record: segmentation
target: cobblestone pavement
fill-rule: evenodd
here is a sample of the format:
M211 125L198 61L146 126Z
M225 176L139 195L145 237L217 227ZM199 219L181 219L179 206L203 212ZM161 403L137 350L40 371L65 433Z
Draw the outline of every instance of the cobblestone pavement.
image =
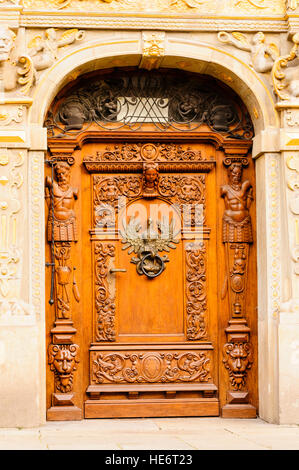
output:
M278 425L268 423L260 419L244 420L213 418L146 418L144 419L105 419L65 422L49 422L40 428L0 428L0 450L142 450L299 450L299 425Z

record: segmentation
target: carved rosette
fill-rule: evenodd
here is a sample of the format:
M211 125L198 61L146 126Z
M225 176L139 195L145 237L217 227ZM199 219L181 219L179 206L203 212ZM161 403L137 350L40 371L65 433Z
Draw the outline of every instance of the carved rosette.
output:
M115 256L115 247L113 244L103 243L96 243L94 247L95 269L95 306L97 318L96 321L96 341L115 341L116 332L115 329L115 299L110 292L107 278L109 270L109 259L114 258Z
M203 243L197 247L193 244L189 243L186 248L186 296L187 302L186 306L187 326L187 340L198 340L203 339L207 336L206 323L207 304L206 281L206 250Z
M189 351L187 352L149 352L145 353L133 352L111 352L107 353L99 352L93 352L91 358L92 384L117 383L172 383L209 382L211 379L209 368L210 358L207 352L197 352Z

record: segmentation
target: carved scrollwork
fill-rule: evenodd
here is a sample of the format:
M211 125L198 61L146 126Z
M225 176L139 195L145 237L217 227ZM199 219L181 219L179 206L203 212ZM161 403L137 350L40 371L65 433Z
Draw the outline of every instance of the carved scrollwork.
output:
M283 56L278 57L275 61L272 70L271 74L274 90L277 96L282 100L288 100L292 98L298 98L299 94L298 71L298 62L293 66L288 67L289 62L291 62L298 58L299 36L299 33L295 33L292 37L293 46L289 53Z
M132 161L137 162L189 162L202 160L201 151L195 150L188 146L172 143L154 143L144 143L132 144L130 143L110 145L106 146L105 150L97 152L95 156L85 158L87 161L110 162L128 162Z
M160 177L158 185L158 192L160 196L169 198L173 204L177 204L183 215L183 223L184 227L198 225L203 225L204 221L205 199L205 175L190 176L186 175L166 175Z
M115 216L119 210L125 203L124 198L133 199L141 195L142 191L142 180L141 176L115 176L107 177L96 175L93 180L93 194L94 216L95 226L100 227L107 226L105 227L114 226L115 220Z
M172 352L123 353L119 352L107 353L94 352L92 356L92 383L156 383L209 382L211 378L209 368L210 359L206 352L197 352L190 351L182 353Z
M114 258L115 256L115 246L112 244L96 243L94 248L95 264L95 307L97 316L96 329L96 341L115 341L116 332L115 331L115 301L114 296L111 295L107 279L109 268L109 259Z
M196 246L191 243L186 248L186 296L187 302L186 306L187 320L187 340L196 340L203 339L207 336L206 323L207 303L206 282L206 252L204 244Z

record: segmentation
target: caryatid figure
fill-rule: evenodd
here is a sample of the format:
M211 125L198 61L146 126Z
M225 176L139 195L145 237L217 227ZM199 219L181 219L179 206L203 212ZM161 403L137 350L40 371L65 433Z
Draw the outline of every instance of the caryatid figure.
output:
M247 180L242 182L242 163L233 163L228 168L229 182L230 183L221 187L221 195L224 199L225 205L225 210L223 216L223 242L252 243L253 240L251 218L249 213L249 209L253 199L251 183Z
M58 182L54 181L49 177L46 178L46 196L49 208L48 225L48 241L52 241L52 234L54 234L54 241L68 242L73 241L77 241L77 226L76 217L74 209L74 205L75 201L78 197L78 189L70 186L70 167L68 163L64 162L58 162L55 166L55 174Z

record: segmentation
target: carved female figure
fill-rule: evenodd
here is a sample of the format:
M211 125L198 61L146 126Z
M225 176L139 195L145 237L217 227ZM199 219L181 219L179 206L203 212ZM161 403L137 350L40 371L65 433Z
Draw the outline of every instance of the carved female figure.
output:
M156 197L157 193L157 187L159 175L158 170L158 164L156 163L144 163L143 170L143 185L144 187L143 192L143 196L146 197Z

